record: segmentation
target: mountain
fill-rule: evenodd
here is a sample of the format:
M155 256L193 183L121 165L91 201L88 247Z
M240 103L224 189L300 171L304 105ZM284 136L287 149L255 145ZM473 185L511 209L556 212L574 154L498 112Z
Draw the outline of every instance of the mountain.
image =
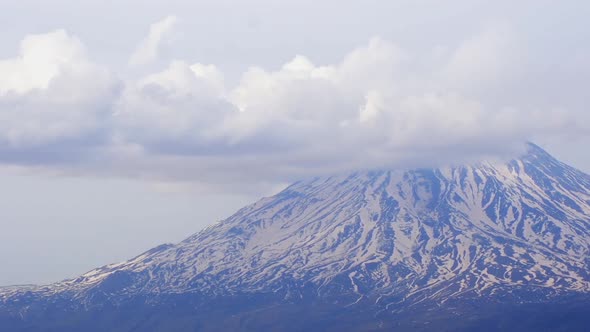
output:
M331 330L516 330L578 330L590 323L590 230L590 176L558 161L537 146L529 143L527 154L508 162L481 162L477 164L429 169L367 171L297 182L274 196L262 199L179 243L159 246L125 262L104 266L76 278L45 286L8 287L0 289L0 330L15 331L201 331L252 330L292 331Z

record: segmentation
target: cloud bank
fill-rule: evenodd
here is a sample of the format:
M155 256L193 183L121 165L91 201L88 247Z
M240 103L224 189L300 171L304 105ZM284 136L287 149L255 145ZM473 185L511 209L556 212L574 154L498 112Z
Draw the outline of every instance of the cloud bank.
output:
M171 61L166 68L131 79L91 60L80 40L63 30L24 37L17 56L0 61L0 160L4 164L47 169L60 172L135 177L159 181L189 181L205 185L241 188L256 184L272 184L304 177L358 169L440 165L491 156L504 157L518 152L524 141L540 136L587 134L590 118L580 109L549 105L540 107L522 101L530 68L526 68L528 53L509 26L498 24L466 37L462 44L447 46L433 45L432 51L417 53L376 36L332 64L315 64L305 56L298 55L277 69L251 67L246 70L237 84L227 87L222 71L214 65L182 60ZM171 16L152 25L149 34L131 58L131 65L148 64L157 57L158 44L177 20Z

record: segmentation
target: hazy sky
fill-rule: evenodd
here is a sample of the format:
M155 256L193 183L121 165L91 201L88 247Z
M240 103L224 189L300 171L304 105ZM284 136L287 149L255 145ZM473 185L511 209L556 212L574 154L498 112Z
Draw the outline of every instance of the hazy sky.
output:
M361 168L431 166L492 156L505 158L519 152L524 141L532 140L581 170L590 171L590 156L586 153L590 135L589 98L590 60L590 3L584 1L208 1L30 1L1 1L0 58L0 223L3 230L0 248L0 284L48 282L70 277L103 264L128 258L159 243L178 241L210 223L228 215L246 203L272 193L297 178Z

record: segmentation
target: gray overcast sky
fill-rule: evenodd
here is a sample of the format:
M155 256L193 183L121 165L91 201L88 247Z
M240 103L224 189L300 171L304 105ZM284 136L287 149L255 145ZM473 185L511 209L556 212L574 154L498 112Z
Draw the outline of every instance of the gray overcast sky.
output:
M370 167L395 167L443 163L492 155L511 156L525 140L534 140L564 161L590 172L590 158L586 152L590 133L589 103L590 53L589 1L330 1L62 1L0 1L0 164L0 225L3 230L0 243L0 284L50 282L81 273L93 267L131 257L159 243L178 241L214 221L300 177Z

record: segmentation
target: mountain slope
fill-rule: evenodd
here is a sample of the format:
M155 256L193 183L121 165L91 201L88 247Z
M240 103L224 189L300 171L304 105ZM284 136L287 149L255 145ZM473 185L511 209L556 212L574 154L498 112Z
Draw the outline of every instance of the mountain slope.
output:
M87 312L112 307L122 308L134 304L189 303L188 307L201 308L204 304L220 301L219 308L235 308L233 316L269 307L302 303L315 303L334 315L340 312L365 312L366 320L413 308L447 305L467 309L466 303L545 303L549 297L582 296L590 291L590 177L556 160L532 143L524 156L506 163L482 163L448 168L363 172L298 182L273 197L265 198L177 244L157 247L128 261L99 268L74 279L43 287L6 288L0 291L0 311L20 322L46 319L47 311ZM335 312L325 309L335 305Z

